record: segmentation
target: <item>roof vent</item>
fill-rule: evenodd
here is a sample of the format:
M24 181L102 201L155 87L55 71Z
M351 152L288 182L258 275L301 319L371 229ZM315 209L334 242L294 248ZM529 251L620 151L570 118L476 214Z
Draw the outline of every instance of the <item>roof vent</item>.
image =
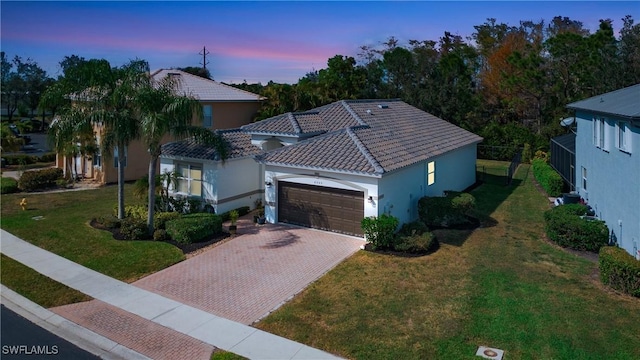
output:
M388 105L384 104L380 104L379 103L378 108L383 109L387 109L388 107Z
M367 114L371 114L373 112L369 109L366 110Z

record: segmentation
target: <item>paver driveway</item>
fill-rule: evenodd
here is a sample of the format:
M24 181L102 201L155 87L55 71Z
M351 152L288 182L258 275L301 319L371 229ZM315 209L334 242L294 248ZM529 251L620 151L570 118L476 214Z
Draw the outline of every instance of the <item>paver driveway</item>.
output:
M265 316L315 280L357 251L363 243L362 239L309 229L279 224L269 224L258 227L253 226L243 227L239 225L238 233L248 232L208 251L135 282L134 285L225 318L246 324L251 324Z

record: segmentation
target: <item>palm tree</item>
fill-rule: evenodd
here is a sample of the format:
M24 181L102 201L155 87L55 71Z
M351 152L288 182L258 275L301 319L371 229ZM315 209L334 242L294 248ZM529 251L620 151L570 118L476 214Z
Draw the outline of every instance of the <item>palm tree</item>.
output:
M156 169L158 159L161 154L161 146L165 137L169 135L175 139L192 137L199 143L213 146L223 161L227 158L227 146L223 138L216 133L206 129L201 126L192 125L194 119L202 120L202 107L198 100L190 96L177 94L176 83L169 78L156 82L149 76L147 84L136 95L136 99L140 113L140 120L141 138L150 156L148 180L148 214L147 223L150 233L154 227L153 223L154 217L156 193L155 189Z

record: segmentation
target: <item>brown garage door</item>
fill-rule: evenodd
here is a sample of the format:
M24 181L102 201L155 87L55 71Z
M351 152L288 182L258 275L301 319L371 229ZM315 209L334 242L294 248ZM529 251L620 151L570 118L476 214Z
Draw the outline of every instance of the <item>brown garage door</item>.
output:
M339 232L353 235L362 236L361 221L364 216L364 193L359 191L347 190L283 182L279 182L278 189L278 221L315 228Z

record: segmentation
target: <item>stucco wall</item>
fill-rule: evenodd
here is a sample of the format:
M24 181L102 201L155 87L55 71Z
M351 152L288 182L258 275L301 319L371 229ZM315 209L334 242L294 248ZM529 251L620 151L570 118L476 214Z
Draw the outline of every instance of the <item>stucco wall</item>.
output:
M399 219L401 224L418 219L417 204L419 199L424 196L442 196L446 190L462 191L475 183L476 144L474 144L413 165L384 175L379 184L379 193L381 197L379 204L379 213L389 213ZM430 161L435 162L435 183L427 185L427 168Z
M209 102L203 101L202 105L212 105L212 129L226 129L239 128L240 126L250 124L254 118L261 105L261 103L257 101L253 102ZM194 123L200 126L203 124L200 118Z
M595 211L597 216L606 222L612 235L620 246L633 255L637 256L637 252L640 247L640 186L637 181L640 177L640 128L630 126L632 141L631 155L616 148L616 136L615 124L618 119L610 117L606 119L608 146L608 151L604 151L596 147L593 142L593 115L585 112L576 112L577 127L576 146L576 189ZM582 167L587 168L587 189L583 189L582 174Z
M175 163L188 163L202 166L203 170L203 201L211 204L218 214L224 212L244 206L254 209L256 199L262 199L264 186L262 165L257 163L251 158L229 159L224 165L216 161L206 161L195 159L175 159L161 158L160 171L175 171Z

